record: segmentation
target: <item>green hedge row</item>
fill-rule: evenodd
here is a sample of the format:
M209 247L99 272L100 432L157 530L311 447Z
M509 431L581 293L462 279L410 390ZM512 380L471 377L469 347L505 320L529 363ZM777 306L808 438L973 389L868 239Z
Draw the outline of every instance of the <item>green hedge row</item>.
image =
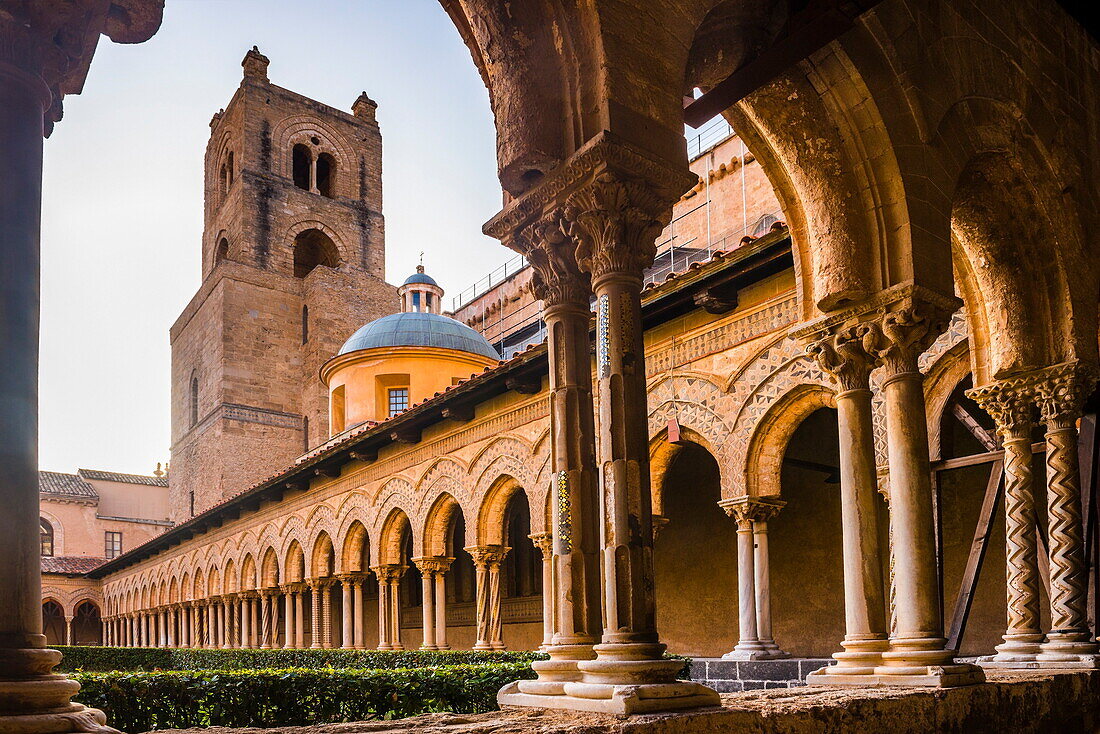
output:
M64 655L57 672L88 671L146 671L163 670L194 671L284 668L318 669L322 668L375 669L416 668L449 665L471 665L509 663L526 663L547 657L541 653L520 651L497 652L456 650L450 651L397 651L323 649L224 649L140 648L77 646L56 646Z
M201 726L268 727L397 718L438 711L473 713L496 709L496 692L509 681L536 677L527 663L499 664L372 670L346 669L304 669L154 672L80 672L72 675L82 686L78 699L81 703L105 710L110 725L125 732Z

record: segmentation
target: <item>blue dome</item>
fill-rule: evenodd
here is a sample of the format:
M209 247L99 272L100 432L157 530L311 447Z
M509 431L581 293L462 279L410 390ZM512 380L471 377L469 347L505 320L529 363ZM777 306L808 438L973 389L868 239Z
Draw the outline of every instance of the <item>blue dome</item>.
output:
M438 287L437 282L430 276L422 272L416 272L410 276L404 281L403 285L418 284L425 284Z
M454 319L437 314L417 312L391 314L364 325L348 339L339 351L340 355L360 350L382 347L420 346L433 347L467 352L497 360L501 359L499 354L481 334Z

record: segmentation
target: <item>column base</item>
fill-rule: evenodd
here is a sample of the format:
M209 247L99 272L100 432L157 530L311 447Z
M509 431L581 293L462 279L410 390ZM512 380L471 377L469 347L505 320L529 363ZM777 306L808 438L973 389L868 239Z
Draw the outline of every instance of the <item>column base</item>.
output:
M72 703L65 710L39 714L31 714L8 716L0 714L0 731L13 734L64 734L81 732L92 734L121 734L118 730L106 725L106 717L101 710L86 707L80 704Z
M565 696L564 684L581 680L582 674L577 665L582 661L590 661L595 659L596 655L591 644L564 644L548 646L545 651L550 655L550 660L532 661L531 666L539 676L537 680L516 681L518 693L545 696Z
M733 650L723 655L722 659L742 661L767 660L789 657L789 654L779 650L777 646L772 649L765 642L757 640L750 641L739 641Z
M434 645L421 645L418 649L421 651L438 651L440 648Z
M822 668L809 674L806 679L807 685L829 685L838 684L839 677L864 677L874 675L877 668L883 665L882 653L888 649L888 641L884 638L845 640L841 642L843 650L832 655L833 659L837 661L835 665Z
M1046 641L1040 645L1040 651L1036 657L1036 661L1043 663L1045 667L1097 667L1093 664L1100 652L1100 645L1091 641L1091 634L1087 631L1069 630L1067 631L1052 631L1047 634Z
M985 674L979 666L954 662L955 651L944 648L945 638L894 638L889 641L889 649L882 653L883 664L876 668L872 677L882 681L871 685L889 685L931 687L950 687L979 684L985 681Z
M540 695L520 692L520 684L531 681L518 681L506 685L498 692L497 701L502 708L510 706L569 710L626 715L630 714L649 713L716 706L720 706L720 697L715 691L700 684L688 681L669 683L634 685L610 685L579 683L568 683L566 695Z

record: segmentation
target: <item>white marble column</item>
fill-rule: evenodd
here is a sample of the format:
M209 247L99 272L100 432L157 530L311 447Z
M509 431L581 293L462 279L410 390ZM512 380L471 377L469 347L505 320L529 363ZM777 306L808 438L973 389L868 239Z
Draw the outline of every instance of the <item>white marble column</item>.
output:
M342 607L341 611L342 619L341 649L354 649L354 622L357 611L354 602L350 575L340 577Z
M529 537L540 551L542 556L542 591L543 641L538 650L544 651L552 644L554 631L556 624L556 614L555 610L557 593L554 574L552 533L546 533L530 534Z
M293 594L293 598L295 611L295 632L294 647L297 649L305 649L305 626L304 603L304 589L302 585L298 584Z
M352 630L352 645L354 649L364 649L365 645L364 638L364 604L363 589L364 579L360 576L353 576L350 580L352 587L353 627Z
M770 656L767 647L760 641L758 625L754 539L753 534L753 520L757 506L752 498L744 497L722 503L723 508L737 522L737 548L739 627L738 642L732 651L725 654L724 658L738 660L753 660L766 659Z

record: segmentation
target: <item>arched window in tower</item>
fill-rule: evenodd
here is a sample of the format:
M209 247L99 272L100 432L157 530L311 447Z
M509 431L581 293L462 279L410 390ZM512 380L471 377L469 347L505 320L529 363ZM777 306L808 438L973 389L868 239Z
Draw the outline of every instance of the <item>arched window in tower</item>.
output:
M307 229L295 236L293 257L295 277L305 278L318 264L331 268L336 268L340 266L338 250L332 240L322 231L315 229Z
M42 556L54 556L54 531L51 523L44 518L40 518L40 543Z
M345 385L339 385L331 392L330 409L330 432L332 436L341 433L345 430L346 422L346 392Z
M309 339L309 314L308 305L303 305L302 309L301 324L301 334L302 344L306 344Z
M219 263L227 259L228 259L229 245L228 239L226 237L222 237L219 241L215 253L215 263Z
M189 424L192 428L198 423L199 407L198 403L199 397L199 384L196 372L192 372L189 387Z
M308 191L311 189L310 183L312 163L312 155L310 150L305 144L295 144L292 150L292 172L294 185L299 188Z
M335 198L336 162L333 156L327 153L323 153L318 156L316 167L316 184L318 192L322 195L329 198Z
M226 185L227 189L233 185L235 178L234 158L234 154L231 150L227 155L226 178Z

